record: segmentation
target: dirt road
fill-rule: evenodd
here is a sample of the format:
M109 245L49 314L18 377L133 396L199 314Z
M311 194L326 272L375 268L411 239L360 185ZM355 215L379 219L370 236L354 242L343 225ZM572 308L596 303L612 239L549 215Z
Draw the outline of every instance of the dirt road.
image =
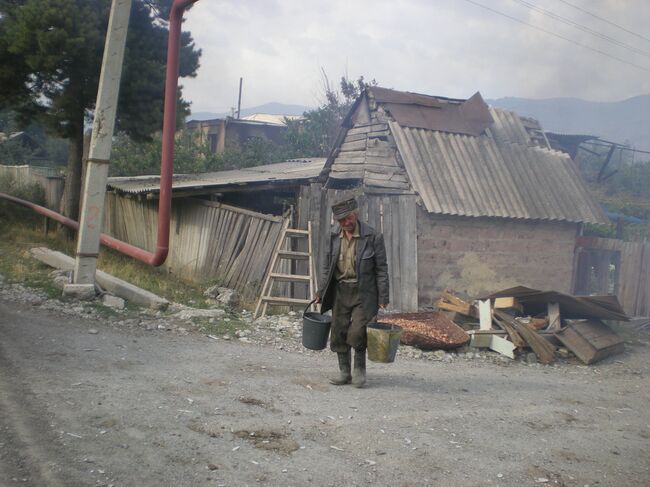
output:
M297 353L275 347L211 339L194 332L184 336L158 331L120 328L108 322L67 317L50 310L0 299L0 485L42 486L192 486L196 485L223 486L342 486L365 485L396 486L532 486L536 485L597 486L650 486L650 352L645 346L630 347L626 353L593 367L566 364L556 367L520 364L501 365L479 360L458 360L448 363L402 358L390 365L369 364L368 389L329 386L326 380L336 361L330 352Z

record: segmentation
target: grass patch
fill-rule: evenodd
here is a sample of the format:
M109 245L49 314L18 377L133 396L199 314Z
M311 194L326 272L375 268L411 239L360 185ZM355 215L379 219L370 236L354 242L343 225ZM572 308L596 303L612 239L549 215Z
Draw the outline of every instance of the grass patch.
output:
M0 175L0 191L16 197L25 200L41 205L45 204L45 193L42 187L38 183L20 184L12 175ZM38 218L32 210L4 200L0 200L0 222L4 221L15 222L23 222L27 220L37 220Z
M49 275L53 269L31 257L28 249L38 246L47 246L52 248L65 250L66 244L51 236L45 236L38 222L34 220L10 225L5 221L0 221L0 227L4 227L3 238L0 242L0 273L10 282L23 284L29 287L43 290L50 298L61 297L61 290L54 285L52 279Z
M180 303L197 308L206 308L211 307L203 293L210 283L199 283L182 280L160 268L155 268L111 249L102 248L98 260L98 268L112 275L167 299L172 302Z
M117 318L124 319L139 316L139 311L138 307L134 305L130 305L127 301L124 308L120 310L116 309L106 306L98 304L94 307L97 314L100 318Z
M228 320L220 319L213 319L212 323L209 318L194 318L193 322L199 332L209 335L234 337L237 336L237 332L250 329L250 323L238 318L228 318Z
M11 282L18 282L31 287L42 289L51 297L61 297L61 290L55 287L49 275L54 269L38 261L30 256L29 249L36 247L46 247L73 256L76 250L76 243L60 237L53 230L46 236L43 230L43 219L38 217L28 218L22 221L7 220L0 217L0 226L3 235L0 241L0 273ZM97 268L117 277L174 302L198 308L209 308L210 304L203 295L203 291L213 283L209 282L201 283L185 281L159 268L155 268L112 250L101 247L97 263ZM116 311L100 306L107 314Z

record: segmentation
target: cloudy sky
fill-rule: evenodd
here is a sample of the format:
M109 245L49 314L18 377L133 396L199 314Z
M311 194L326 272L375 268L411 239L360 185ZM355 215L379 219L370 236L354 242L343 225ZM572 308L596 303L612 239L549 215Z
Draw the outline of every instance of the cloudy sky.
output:
M322 101L323 86L322 69L334 82L344 74L351 78L375 79L381 86L402 90L451 97L466 98L479 90L485 98L512 96L532 98L577 97L595 101L615 101L650 92L650 1L645 0L218 0L200 0L186 15L185 30L189 30L203 53L197 78L182 80L185 97L193 102L192 111L222 112L236 106L239 78L244 77L242 108L273 102L318 106Z

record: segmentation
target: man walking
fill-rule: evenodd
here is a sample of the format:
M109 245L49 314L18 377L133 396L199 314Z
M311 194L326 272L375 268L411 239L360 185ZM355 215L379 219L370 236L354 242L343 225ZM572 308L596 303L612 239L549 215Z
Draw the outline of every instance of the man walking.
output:
M383 236L358 218L357 203L355 199L351 198L335 203L332 207L333 217L339 223L333 227L321 277L320 286L315 298L317 303L321 303L321 314L332 309L332 322L330 342L331 350L338 353L339 375L329 380L332 384L342 385L351 383L357 387L363 387L366 381L366 352L367 344L366 325L378 314L378 308L383 308L389 303L389 283L386 254ZM351 372L351 348L355 350L353 370Z

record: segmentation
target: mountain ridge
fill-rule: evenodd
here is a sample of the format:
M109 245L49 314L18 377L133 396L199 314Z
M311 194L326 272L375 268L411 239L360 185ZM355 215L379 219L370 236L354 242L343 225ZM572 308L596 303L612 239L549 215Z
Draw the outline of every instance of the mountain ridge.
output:
M637 149L650 151L650 94L635 96L624 100L613 102L595 102L573 97L563 97L543 99L532 99L516 97L505 97L485 101L492 106L513 111L519 115L536 119L540 122L545 131L569 134L582 134L598 136L606 140L624 144L628 143Z
M506 97L485 100L488 104L494 107L513 111L519 115L536 119L540 122L545 131L569 134L581 134L598 136L604 139L623 144L629 144L637 149L650 151L650 94L644 94L614 102L594 102L575 97L560 97L541 99L534 99L518 97ZM289 115L300 115L314 108L297 104L288 104L271 102L241 110L241 115L246 116L258 113ZM215 113L211 112L194 112L186 120L206 120L220 118L231 115L230 112Z

